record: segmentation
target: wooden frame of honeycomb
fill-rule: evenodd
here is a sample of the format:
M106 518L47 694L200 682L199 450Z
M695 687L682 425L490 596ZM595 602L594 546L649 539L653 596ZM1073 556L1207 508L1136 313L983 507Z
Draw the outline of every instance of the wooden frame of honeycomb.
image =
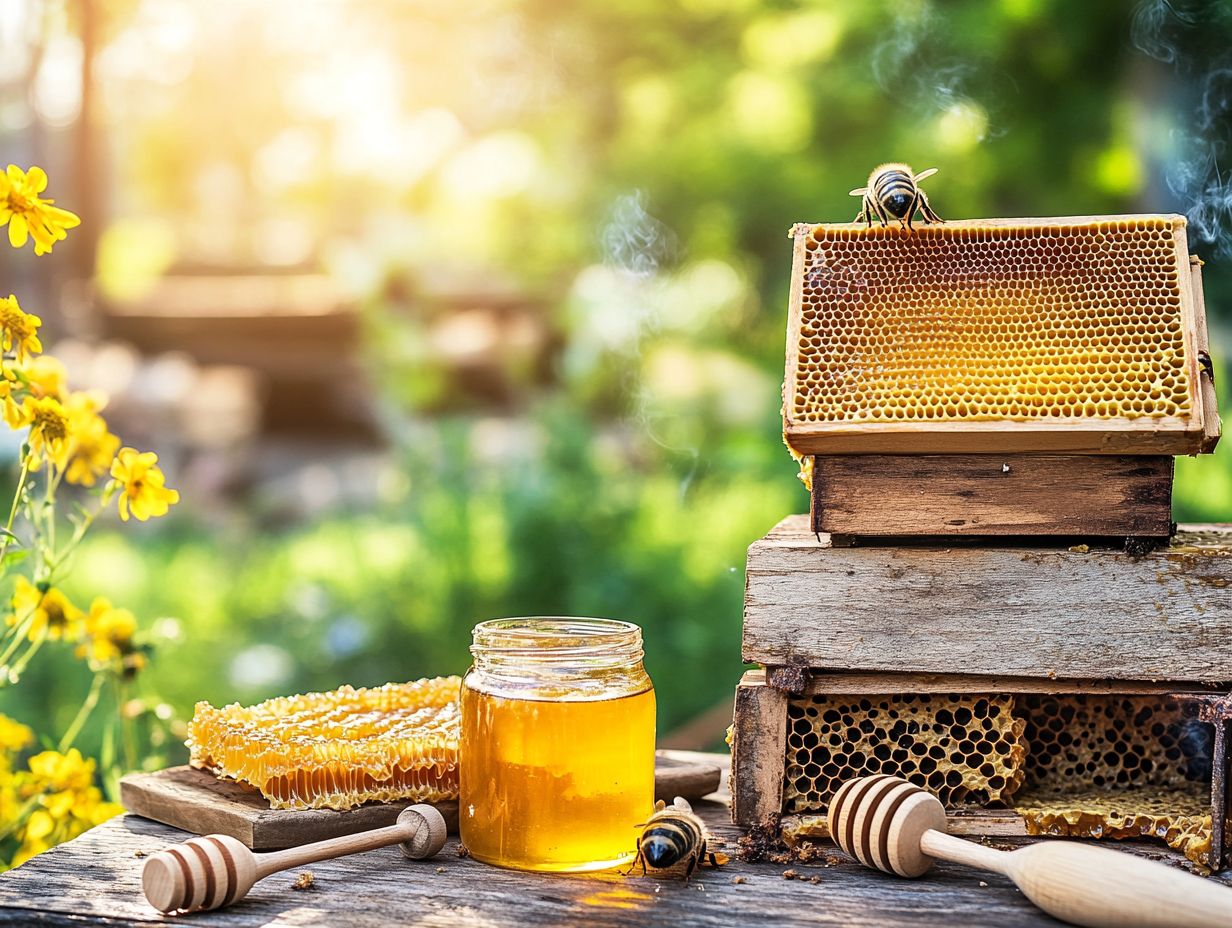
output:
M807 675L795 681L796 693L767 684L765 672L751 671L739 685L733 733L733 816L746 827L777 818L785 841L826 836L827 799L850 777L882 772L904 776L939 795L951 813L951 831L972 834L1017 834L1162 840L1200 866L1220 870L1226 861L1229 802L1228 759L1232 695L1225 693L1173 693L1166 685L944 677L877 676Z
M191 765L254 787L277 809L347 809L369 801L407 800L436 802L458 797L459 677L442 677L364 689L347 686L330 692L275 698L247 708L234 704L218 709L206 702L198 703L187 731Z
M796 225L789 315L783 411L785 440L796 455L876 453L908 454L1048 452L1086 454L1189 454L1212 450L1220 432L1213 388L1199 355L1208 350L1199 261L1188 254L1185 219L1178 214L958 221L906 230L844 224Z

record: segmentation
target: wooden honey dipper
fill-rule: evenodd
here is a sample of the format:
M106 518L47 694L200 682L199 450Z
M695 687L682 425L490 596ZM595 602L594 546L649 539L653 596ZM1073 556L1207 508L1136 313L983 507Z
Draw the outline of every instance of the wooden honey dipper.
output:
M1232 890L1129 854L1070 842L1039 842L1007 853L949 835L944 807L935 796L897 776L877 775L849 780L836 792L829 806L828 821L831 836L840 847L865 865L910 878L923 875L937 858L997 872L1009 877L1034 904L1056 918L1093 928L1229 928L1232 924Z
M256 882L272 874L289 868L392 845L399 844L404 855L412 859L425 859L435 856L443 847L447 831L445 820L435 807L417 803L400 813L394 825L275 852L256 854L238 840L227 835L207 835L190 839L182 844L161 851L147 859L142 874L143 891L150 904L164 913L212 910L231 904L243 898Z

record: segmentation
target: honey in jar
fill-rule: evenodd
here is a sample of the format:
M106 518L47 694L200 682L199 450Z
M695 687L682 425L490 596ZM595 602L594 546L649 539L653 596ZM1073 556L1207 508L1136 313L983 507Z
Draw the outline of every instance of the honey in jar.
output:
M487 621L474 628L473 665L461 685L462 731L460 750L460 829L462 841L474 859L511 868L546 871L584 871L616 866L634 860L638 828L654 809L655 695L642 663L641 629L631 623L589 618L530 618Z

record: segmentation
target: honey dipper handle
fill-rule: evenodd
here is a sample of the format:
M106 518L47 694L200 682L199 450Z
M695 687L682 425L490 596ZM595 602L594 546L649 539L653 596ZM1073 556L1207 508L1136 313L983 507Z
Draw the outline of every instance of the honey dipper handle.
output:
M920 839L920 849L929 856L982 869L1001 873L1012 878L1012 859L1010 855L984 845L958 838L941 831L931 829L924 832Z
M397 824L381 828L286 849L281 851L258 854L256 878L260 880L276 872L325 860L384 847L406 840L408 831L402 826Z
M446 824L440 812L430 805L413 805L403 811L394 825L279 851L257 855L256 880L285 869L401 843L405 855L416 859L434 856L443 846L446 835Z
M1123 852L1069 842L1040 842L1009 853L995 851L931 830L921 838L921 848L931 856L993 869L1010 877L1033 903L1056 918L1091 928L1228 928L1232 923L1232 888ZM979 849L975 854L956 845Z

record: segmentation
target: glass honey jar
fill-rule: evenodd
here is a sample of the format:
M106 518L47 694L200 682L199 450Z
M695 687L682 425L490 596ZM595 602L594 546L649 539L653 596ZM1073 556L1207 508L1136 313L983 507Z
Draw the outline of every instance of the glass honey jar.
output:
M474 627L472 648L473 664L461 684L462 731L460 747L460 829L462 842L474 859L501 866L538 871L579 871L601 869L633 861L639 827L654 808L655 694L644 668L641 629L632 623L595 618L521 618L486 621Z

